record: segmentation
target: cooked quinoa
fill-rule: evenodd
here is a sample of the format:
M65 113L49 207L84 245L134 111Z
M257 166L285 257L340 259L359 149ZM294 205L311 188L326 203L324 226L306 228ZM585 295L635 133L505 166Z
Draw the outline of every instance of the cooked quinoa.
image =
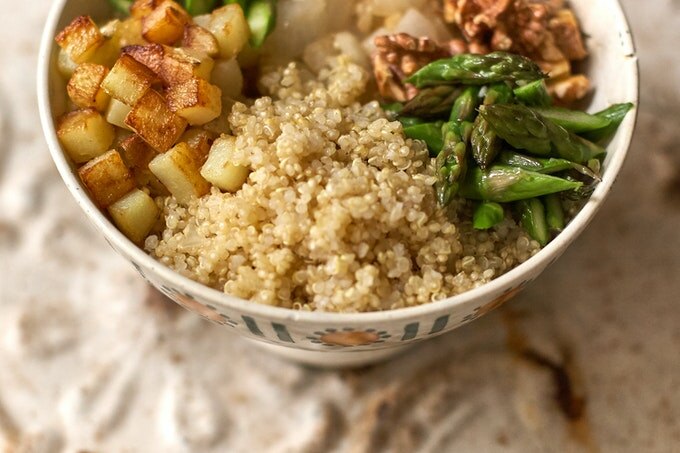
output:
M228 119L236 142L230 162L251 168L247 182L237 193L222 193L215 188L207 195L183 207L172 197L157 199L165 220L165 231L146 239L145 249L168 266L193 279L234 296L259 303L297 309L342 312L362 312L418 305L458 294L488 282L531 257L540 249L510 217L488 233L472 230L470 204L456 199L446 211L437 206L434 191L434 163L423 144L404 137L400 122L389 122L377 102L359 103L370 79L364 69L343 57L332 60L316 77L293 64L264 77L261 83L272 96L257 99L252 106L236 103Z

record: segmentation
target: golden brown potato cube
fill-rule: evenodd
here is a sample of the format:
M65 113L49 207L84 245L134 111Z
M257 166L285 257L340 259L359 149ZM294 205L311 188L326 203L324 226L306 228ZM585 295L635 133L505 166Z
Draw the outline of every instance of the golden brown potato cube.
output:
M160 71L165 53L165 47L159 44L150 44L148 45L135 45L127 46L122 49L122 53L130 56L153 71L157 76Z
M183 83L195 77L209 80L214 66L214 60L205 54L190 49L166 47L163 59L158 72L159 76L167 86Z
M200 175L200 165L195 158L195 151L185 143L181 142L165 153L159 155L150 162L149 167L153 173L165 186L176 199L179 203L186 204L192 199L205 195L210 190L210 184Z
M108 106L106 113L106 121L118 127L129 130L129 127L125 123L125 119L133 107L131 107L115 99L111 99Z
M190 125L201 125L209 122L218 117L221 113L222 106L221 99L221 90L217 87L200 78L194 78L186 82L179 84L170 86L167 92L167 103L171 110L183 118L187 120Z
M132 171L138 187L148 187L154 195L167 195L168 193L162 184L149 169L148 166L152 159L159 154L145 142L142 138L137 135L131 135L122 141L119 145L121 156L126 164Z
M121 198L126 194L135 188L134 178L122 159L117 150L110 150L89 162L78 170L79 175L83 183L88 190L96 204L102 208L106 208Z
M95 109L84 109L74 111L64 115L58 120L57 129L57 134L60 141L66 152L75 163L84 163L100 155L109 149L115 137L115 131L113 126L108 123Z
M62 48L59 51L57 59L57 68L61 75L65 78L70 78L73 74L78 65L71 59L67 51Z
M148 194L143 191L138 189L134 189L119 200L108 207L108 211L112 219L121 232L127 236L132 241L140 245L149 234L159 217L160 211L154 200Z
M180 40L183 35L185 25L191 21L190 15L178 4L171 0L167 0L159 5L150 13L142 19L142 36L149 42L161 44L171 45Z
M147 67L137 61L129 55L123 54L118 60L113 67L102 83L102 88L112 97L132 107L149 89L155 79L154 73Z
M170 110L162 96L154 90L149 90L134 106L125 119L125 124L133 130L158 152L164 152L174 145L179 139L187 126L187 122Z
M225 59L230 59L237 55L248 42L250 35L250 30L242 9L238 4L230 4L217 9L212 12L208 30L214 35L220 49L220 56Z
M91 57L98 47L104 43L105 39L96 25L89 16L79 16L72 21L66 28L59 33L55 39L59 46L66 51L72 61L78 64L86 61Z
M191 128L186 130L180 139L180 142L186 142L195 152L195 156L198 163L202 166L206 159L216 136L216 134L201 128Z
M236 58L228 60L221 60L216 64L212 74L212 82L221 89L223 98L234 99L238 99L242 94L244 83L244 78L239 63Z
M216 56L219 52L219 48L216 40L212 33L200 26L192 24L185 26L183 37L181 43L182 47L191 49L198 52L201 52L211 57Z
M161 4L166 0L135 0L133 4L130 7L130 13L132 17L140 19L149 14Z
M235 138L230 136L223 136L215 141L211 148L207 159L201 170L201 175L209 182L224 191L234 192L240 189L247 179L250 171L247 167L231 164L231 158L235 144Z
M107 107L110 97L101 87L102 82L109 71L105 66L89 63L82 63L75 70L67 85L67 92L69 97L76 106L82 108L94 108L99 111L103 111Z

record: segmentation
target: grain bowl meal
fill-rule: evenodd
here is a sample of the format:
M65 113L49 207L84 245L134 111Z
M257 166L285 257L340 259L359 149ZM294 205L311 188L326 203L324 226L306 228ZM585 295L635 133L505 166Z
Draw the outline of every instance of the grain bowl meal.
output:
M450 297L484 284L529 259L558 234L585 202L600 179L604 147L633 105L620 103L593 115L576 108L593 88L576 63L588 57L577 19L566 3L559 0L190 0L110 0L121 16L99 25L86 15L76 18L55 38L61 49L58 60L72 109L58 120L57 135L92 199L127 237L159 261L183 275L231 295L258 303L302 310L362 312L414 306Z

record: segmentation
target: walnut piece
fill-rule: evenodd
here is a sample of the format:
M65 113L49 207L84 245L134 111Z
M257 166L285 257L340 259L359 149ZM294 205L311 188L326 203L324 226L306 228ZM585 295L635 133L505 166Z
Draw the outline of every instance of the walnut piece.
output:
M402 102L411 99L417 92L416 87L403 83L405 79L430 62L443 58L449 57L453 53L459 53L466 50L465 43L459 40L450 43L445 47L439 45L427 37L417 38L404 33L392 35L377 36L375 40L376 50L373 56L373 66L376 79L381 95L385 98Z

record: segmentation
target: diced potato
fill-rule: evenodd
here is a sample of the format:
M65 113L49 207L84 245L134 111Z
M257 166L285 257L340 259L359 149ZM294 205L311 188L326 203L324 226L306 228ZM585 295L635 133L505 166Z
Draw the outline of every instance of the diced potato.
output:
M218 43L220 50L220 56L225 59L229 59L235 57L243 48L248 42L250 35L250 30L242 9L238 4L229 4L213 11L211 17L208 29L215 37Z
M136 45L128 46L122 49L122 53L130 56L153 71L156 75L160 72L161 66L165 53L165 47L159 44L151 44L149 45Z
M191 21L190 15L178 4L171 0L167 0L160 4L150 13L142 19L142 36L149 42L161 44L172 45L181 39L183 35L185 25Z
M149 167L153 173L167 188L179 203L187 204L191 199L205 195L210 190L210 184L200 175L200 165L195 158L195 151L186 144L182 142L177 145L165 153L159 155L150 162Z
M134 179L130 171L123 161L117 150L110 150L81 167L78 172L81 179L96 203L101 208L106 208L123 197L127 193L135 189L135 184Z
M75 163L84 163L102 154L109 149L115 137L114 127L108 123L95 109L83 109L71 112L61 117L58 122L57 129L57 135L66 152Z
M547 84L548 92L561 103L565 105L571 104L585 97L590 89L590 81L586 76L579 74L553 80L549 80Z
M215 67L212 74L212 83L219 87L222 93L222 96L231 99L237 99L241 97L244 84L244 80L239 63L235 58L228 60L221 60L215 64Z
M211 18L211 14L207 13L209 14L204 14L196 16L193 17L193 23L205 29L208 29L209 27L210 22Z
M218 117L221 113L222 108L221 95L221 90L217 87L200 78L194 78L186 82L179 84L170 86L167 92L167 103L171 110L183 118L187 120L190 125L201 125L209 122Z
M177 48L166 47L164 55L159 68L158 75L165 84L169 86L186 82L196 77L206 80L210 80L210 76L214 66L214 60L205 54L191 49Z
M186 130L180 139L180 142L184 142L197 152L195 155L198 162L202 165L206 160L212 144L215 138L215 134L202 128L191 128Z
M132 171L138 187L148 187L153 194L158 195L166 195L169 194L162 184L149 169L148 166L152 159L159 154L137 135L131 135L122 141L119 145L121 156L126 164Z
M213 57L219 54L219 48L216 40L212 33L200 26L192 24L185 26L183 37L181 43L182 47L191 49L195 51L203 53L211 57Z
M224 191L235 192L241 188L247 179L250 172L248 168L241 166L232 164L230 160L235 144L235 138L225 136L216 140L213 144L209 153L208 158L201 170L201 175L209 182Z
M59 46L66 51L70 58L76 63L81 63L86 62L103 43L105 40L99 29L89 16L79 16L72 21L66 28L59 33L55 39Z
M540 62L538 63L544 73L548 74L550 79L555 79L571 75L571 65L570 61L565 58L561 59L561 60L553 62Z
M118 60L104 80L101 87L112 97L130 106L132 106L149 90L155 78L154 74L150 69L127 54L123 54Z
M149 14L166 0L135 0L133 4L130 7L130 12L132 17L140 19Z
M160 152L166 151L176 143L183 133L187 126L187 122L182 118L171 111L160 94L153 90L149 90L134 106L125 119L125 124L139 135L151 146L156 150Z
M146 193L138 189L135 189L109 207L108 211L115 224L120 230L124 234L132 241L140 245L149 234L159 217L160 212L154 200Z
M125 123L125 119L133 107L131 107L115 99L111 99L106 112L106 120L110 123L121 128L129 130L129 127Z
M102 82L109 71L105 66L89 63L83 63L77 67L67 85L67 92L71 100L77 107L84 108L94 108L99 111L103 111L107 107L110 97L101 87Z
M57 61L57 66L60 73L64 78L70 78L73 74L78 65L70 57L67 51L63 49L59 49Z

